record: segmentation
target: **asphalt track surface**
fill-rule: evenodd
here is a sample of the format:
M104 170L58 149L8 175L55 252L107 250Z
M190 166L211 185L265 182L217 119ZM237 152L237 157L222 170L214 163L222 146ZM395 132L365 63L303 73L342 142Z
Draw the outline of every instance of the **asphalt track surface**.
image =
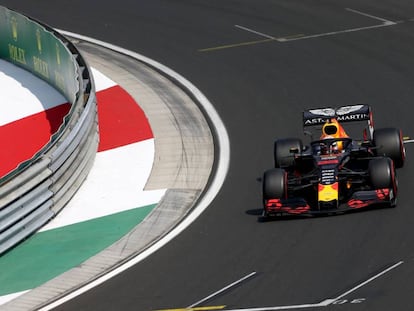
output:
M261 206L260 179L263 171L272 166L272 148L275 137L301 136L301 112L304 108L365 103L373 107L376 127L399 126L407 136L414 135L413 112L414 86L414 3L410 1L301 1L297 0L255 1L164 1L158 0L136 1L57 1L2 0L1 4L29 14L53 26L106 41L150 57L180 73L200 89L215 106L227 128L231 144L231 167L223 187L209 208L182 234L144 261L100 286L61 306L57 310L143 310L173 309L189 307L224 306L228 309L278 310L280 305L319 310L407 310L413 308L414 272L414 237L412 233L414 213L412 202L413 175L412 146L407 146L408 159L404 168L399 171L399 199L397 208L310 219L286 219L263 223L258 221Z

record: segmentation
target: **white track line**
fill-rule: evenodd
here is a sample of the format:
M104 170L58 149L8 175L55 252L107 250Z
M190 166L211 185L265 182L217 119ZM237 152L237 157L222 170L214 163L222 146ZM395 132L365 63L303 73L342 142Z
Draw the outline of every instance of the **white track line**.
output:
M289 305L283 306L265 307L249 308L237 309L225 310L228 311L274 311L283 310L298 309L313 308L322 307L326 307L332 304L353 292L373 281L401 265L405 262L399 261L388 268L384 270L356 286L333 299L327 299L319 303L315 304L311 304Z
M206 297L187 307L187 309L190 309L195 307L201 304L218 295L241 283L242 282L256 275L256 272L253 272L236 281L219 290L212 294Z
M387 273L396 268L404 263L403 261L400 261L395 264L379 273L351 289L340 295L332 300L332 302L336 301L346 296L364 286L382 276Z
M396 24L395 22L382 18L369 14L353 9L349 8L346 8L346 10L360 15L364 16L381 21L388 25L392 25Z
M293 38L280 38L276 40L280 42L285 42L301 40L308 39L324 37L336 35L340 34L356 32L360 31L373 29L385 27L395 25L395 23L389 24L384 23L384 24L370 26L357 28L347 29L343 30L324 33L316 34L314 35L304 36Z
M187 228L209 205L217 195L223 184L229 168L230 158L230 144L228 134L224 124L214 107L201 91L197 88L189 81L169 68L151 59L137 53L99 40L62 30L57 30L63 34L74 38L96 44L131 57L156 68L165 74L173 78L190 91L203 107L214 125L218 139L219 151L216 173L208 189L197 206L181 223L160 240L127 262L99 278L44 307L38 311L45 311L50 310L76 297L101 284L131 267L143 260L165 245Z
M318 303L316 304L311 304L291 305L282 306L268 307L263 307L251 308L237 309L225 310L228 311L272 311L285 310L300 309L311 308L324 307L328 306L323 303Z
M386 19L369 14L353 9L349 8L345 8L347 11L377 20L381 21L382 24L370 26L354 28L336 31L317 34L305 36L300 36L292 38L277 38L261 32L259 32L253 29L238 25L234 26L238 28L255 34L260 36L280 42L286 42L293 41L323 37L330 36L347 33L355 32L372 29L390 26L396 25L397 23Z
M272 36L268 35L264 33L259 32L249 28L239 25L235 25L235 27L246 31L249 32L256 34L263 37L268 38L266 39L278 40L278 39Z

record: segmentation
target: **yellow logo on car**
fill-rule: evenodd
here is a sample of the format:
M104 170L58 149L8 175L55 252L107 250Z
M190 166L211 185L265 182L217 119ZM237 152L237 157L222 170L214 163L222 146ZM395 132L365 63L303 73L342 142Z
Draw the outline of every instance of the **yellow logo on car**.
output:
M326 185L320 184L319 183L318 190L318 201L322 201L326 202L336 200L338 200L338 182L334 182L336 183Z

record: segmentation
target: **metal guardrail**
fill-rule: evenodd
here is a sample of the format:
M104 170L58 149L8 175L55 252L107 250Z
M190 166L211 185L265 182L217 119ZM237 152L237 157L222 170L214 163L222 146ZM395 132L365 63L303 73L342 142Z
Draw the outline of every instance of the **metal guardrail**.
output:
M10 20L12 35L16 35L18 23L14 23L16 19L24 19L24 22L31 23L29 27L36 27L35 32L38 36L42 36L42 31L47 35L51 34L58 40L52 46L56 49L64 49L70 53L70 58L75 68L75 74L71 79L75 79L76 87L72 94L74 99L71 103L71 108L62 125L52 137L48 144L31 159L22 164L16 169L0 179L0 256L35 232L57 214L68 202L78 189L88 174L95 158L99 138L95 89L93 79L89 67L74 45L56 31L40 22L16 12L0 6L0 12L4 14L6 21ZM29 66L21 66L27 70L34 72ZM0 47L7 43L2 39ZM19 65L13 59L5 59ZM39 41L33 40L35 45ZM67 90L62 92L67 94Z

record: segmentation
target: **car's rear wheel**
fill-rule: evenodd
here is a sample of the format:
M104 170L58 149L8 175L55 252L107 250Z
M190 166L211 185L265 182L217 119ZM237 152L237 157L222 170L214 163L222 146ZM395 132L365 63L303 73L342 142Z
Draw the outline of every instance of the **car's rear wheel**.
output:
M291 168L295 163L295 153L301 152L303 147L302 141L297 138L287 138L285 139L279 139L275 141L274 146L274 162L276 168Z
M393 186L395 176L392 161L390 158L385 157L383 158L372 159L369 163L369 168L368 170L371 182L374 189L392 188Z
M403 167L405 159L405 150L403 142L402 134L401 130L394 128L384 128L375 130L373 136L373 140L375 147L374 151L377 156L383 156L391 158L394 162L395 167L399 168Z

